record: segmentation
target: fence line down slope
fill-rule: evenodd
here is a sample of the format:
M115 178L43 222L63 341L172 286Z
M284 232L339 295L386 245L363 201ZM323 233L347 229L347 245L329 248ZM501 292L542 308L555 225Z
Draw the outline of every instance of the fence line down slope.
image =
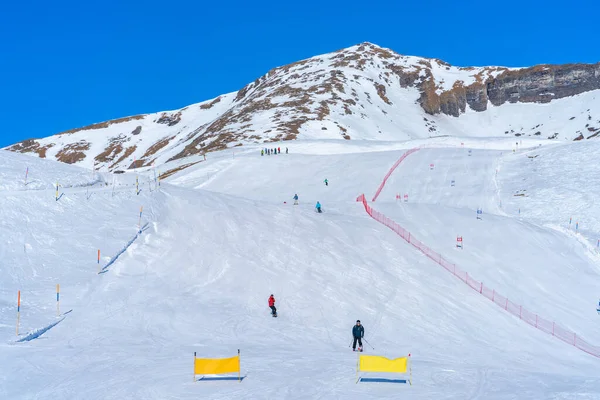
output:
M600 358L600 347L591 344L579 337L576 333L562 327L552 321L547 320L528 310L521 305L514 303L493 289L486 286L452 263L413 236L410 232L403 228L397 223L371 207L367 202L365 195L361 194L356 200L362 203L366 212L370 217L388 227L406 241L429 258L469 286L469 287L493 302L498 306L532 326L569 344L587 353ZM411 149L403 154L386 175L372 200L375 201L384 187L387 180L404 159L419 149Z

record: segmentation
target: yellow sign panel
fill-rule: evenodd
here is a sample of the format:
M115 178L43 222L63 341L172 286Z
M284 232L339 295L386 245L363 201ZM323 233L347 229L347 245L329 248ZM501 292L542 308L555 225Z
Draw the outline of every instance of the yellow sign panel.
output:
M194 369L195 375L214 374L223 374L227 373L240 372L240 359L239 355L234 357L228 358L209 359L201 358L195 358Z
M360 371L369 372L380 372L403 373L407 373L408 363L408 357L397 358L392 360L382 356L360 355L359 368Z

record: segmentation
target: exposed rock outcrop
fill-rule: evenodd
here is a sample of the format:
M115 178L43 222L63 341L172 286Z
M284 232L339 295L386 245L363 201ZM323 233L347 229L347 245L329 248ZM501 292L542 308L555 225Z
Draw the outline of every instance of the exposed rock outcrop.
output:
M430 114L442 113L457 117L464 112L467 104L475 111L486 111L489 102L495 106L499 106L506 103L547 103L553 100L576 95L589 91L600 89L600 63L591 64L541 65L533 67L514 70L505 69L496 77L489 76L483 81L478 81L465 87L462 83L457 82L452 89L438 94L431 88L435 87L433 77L429 76L420 86L422 93L420 102L424 110Z

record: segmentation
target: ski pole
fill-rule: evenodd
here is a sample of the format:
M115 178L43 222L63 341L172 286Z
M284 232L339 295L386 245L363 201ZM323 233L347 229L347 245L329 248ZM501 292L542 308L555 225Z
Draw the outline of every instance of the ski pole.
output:
M351 340L351 341L348 347L351 347L354 340ZM600 306L600 301L599 304Z
M365 342L366 343L374 350L375 350L373 346L371 345L370 344L364 337L362 338Z

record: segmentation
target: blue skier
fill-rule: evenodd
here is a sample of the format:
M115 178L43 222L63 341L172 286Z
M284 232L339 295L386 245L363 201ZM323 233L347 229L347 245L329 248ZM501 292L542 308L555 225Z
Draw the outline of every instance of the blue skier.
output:
M318 200L315 207L318 213L322 213L322 210L321 205L319 201Z
M298 196L296 193L293 198L294 202L294 205L298 205Z

